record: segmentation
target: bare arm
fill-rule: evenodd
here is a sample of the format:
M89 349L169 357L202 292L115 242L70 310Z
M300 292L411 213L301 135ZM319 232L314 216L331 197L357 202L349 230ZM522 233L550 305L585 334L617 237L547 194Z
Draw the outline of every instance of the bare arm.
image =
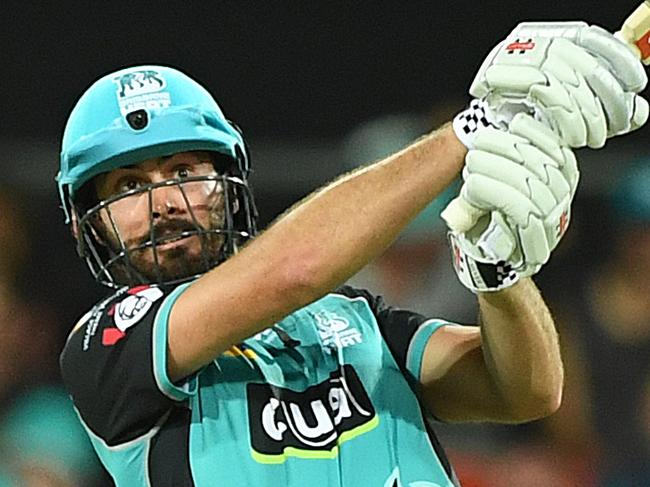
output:
M479 294L479 300L482 322L481 327L466 327L448 326L436 331L427 344L422 367L422 382L425 403L436 416L446 421L478 421L523 422L549 415L560 406L563 382L563 370L557 334L550 314L538 290L530 279L525 279L517 284L500 292Z
M183 293L174 306L170 315L168 345L168 372L173 381L184 377L208 363L229 347L271 325L293 311L319 298L349 278L373 258L385 250L407 224L454 179L461 169L466 151L449 125L384 160L349 174L312 195L285 215L238 254L200 278Z

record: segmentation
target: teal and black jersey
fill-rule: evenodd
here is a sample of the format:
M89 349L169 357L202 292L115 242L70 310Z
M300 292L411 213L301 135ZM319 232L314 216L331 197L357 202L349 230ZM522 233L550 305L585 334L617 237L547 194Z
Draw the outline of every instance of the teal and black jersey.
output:
M297 311L275 325L230 349L182 383L172 383L166 375L167 323L173 303L189 284L170 290L146 286L120 291L92 308L69 338L61 357L62 376L99 457L119 487L315 486L360 487L446 487L457 485L455 476L431 429L430 420L418 401L417 389L424 346L435 331L448 322L385 306L380 298L346 286Z

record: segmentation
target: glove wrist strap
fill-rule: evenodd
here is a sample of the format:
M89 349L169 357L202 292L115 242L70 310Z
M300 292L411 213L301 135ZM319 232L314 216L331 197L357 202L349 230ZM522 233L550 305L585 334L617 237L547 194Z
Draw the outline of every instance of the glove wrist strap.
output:
M474 293L481 292L492 292L502 290L515 284L522 277L513 269L512 265L504 261L500 261L494 262L486 259L471 255L464 251L459 241L459 235L451 231L448 235L452 252L452 257L454 268L462 284Z
M485 101L478 99L473 99L467 109L459 113L454 117L452 125L455 133L458 138L469 150L475 146L473 142L477 134L482 130L488 127L495 127L488 105Z

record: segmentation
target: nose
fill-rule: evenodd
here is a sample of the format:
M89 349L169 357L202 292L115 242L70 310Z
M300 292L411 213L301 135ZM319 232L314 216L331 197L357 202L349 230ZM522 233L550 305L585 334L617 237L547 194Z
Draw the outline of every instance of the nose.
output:
M184 213L184 208L187 206L181 190L177 185L157 187L152 191L151 212L154 219L158 219L165 217Z

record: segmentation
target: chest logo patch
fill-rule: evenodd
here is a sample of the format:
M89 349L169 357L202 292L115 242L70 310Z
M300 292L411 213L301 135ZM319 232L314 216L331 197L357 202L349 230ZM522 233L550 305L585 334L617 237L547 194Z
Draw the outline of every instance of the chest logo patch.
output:
M353 367L347 364L333 373L326 381L308 388L304 391L298 392L265 384L247 384L248 413L253 457L258 463L284 463L289 456L308 458L336 458L340 444L373 429L378 424L379 419L365 389Z
M363 339L361 332L356 328L351 325L348 319L331 312L320 312L315 315L318 331L324 346L343 348L362 343Z

